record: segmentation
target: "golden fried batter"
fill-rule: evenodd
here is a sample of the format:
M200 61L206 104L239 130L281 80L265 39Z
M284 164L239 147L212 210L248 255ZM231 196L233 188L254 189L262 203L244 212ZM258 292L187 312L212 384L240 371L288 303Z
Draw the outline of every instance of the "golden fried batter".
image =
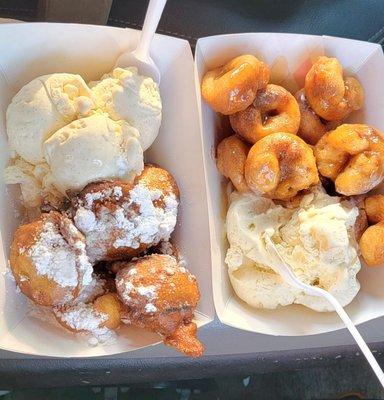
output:
M226 138L219 143L217 150L217 168L221 174L230 179L237 191L242 192L248 192L249 190L245 180L244 173L245 162L250 148L241 138L235 135Z
M268 65L251 55L243 55L233 59L224 65L207 72L202 79L201 92L204 99L212 108L214 111L229 115L245 109L252 103L258 90L263 88L268 84L270 74Z
M365 210L367 214L368 220L371 224L374 224L384 220L384 195L380 194L376 195L374 195L370 196L365 199Z
M93 303L93 309L97 312L108 315L108 319L100 325L113 330L117 329L120 326L122 314L124 307L117 294L115 293L107 293L97 298Z
M180 267L175 258L167 255L154 254L126 263L125 267L121 268L122 261L119 265L120 269L116 276L117 291L124 304L128 307L123 320L128 323L141 327L160 334L164 337L164 343L171 345L186 354L193 357L201 356L203 352L203 346L197 339L195 325L192 321L193 313L199 300L200 296L196 278L187 271L184 267Z
M84 235L86 239L88 253L92 261L124 259L139 255L152 246L156 245L161 241L168 240L176 224L179 192L176 182L168 171L153 165L146 165L141 175L137 177L133 183L113 181L94 183L87 186L74 200L73 213L75 224Z
M297 134L299 136L307 143L311 145L315 145L322 136L326 133L327 129L326 125L310 106L305 96L304 88L295 94L295 97L298 103L300 111L300 125Z
M351 112L362 108L364 101L364 91L358 80L352 77L343 78L343 70L341 65L336 58L330 58L321 56L313 65L306 76L305 83L305 95L310 105L317 115L328 121L342 120L348 116Z
M103 333L102 328L106 328L110 330L115 330L120 326L124 308L124 306L116 293L108 293L98 297L91 303L87 304L81 303L68 305L54 309L54 314L58 322L65 328L73 332L88 332L96 334Z
M266 88L258 91L252 104L246 109L230 116L231 126L236 133L252 144L264 137L272 133L281 132L296 134L300 124L300 112L298 104L293 95L281 86L268 84Z
M245 166L245 175L246 181L250 189L256 193L274 199L283 200L287 200L295 196L302 190L307 189L319 182L315 159L311 148L300 138L295 135L284 133L275 133L265 137L254 144L248 155Z
M315 154L319 172L324 176L330 178L334 181L337 192L348 196L362 194L366 193L378 185L384 179L384 140L381 132L374 128L363 124L344 124L327 133L321 138L315 147Z
M384 221L378 223L369 227L363 234L361 238L359 243L362 256L364 260L368 266L380 266L384 264Z
M52 210L49 214L42 214L38 220L19 227L15 232L10 252L10 263L13 274L18 285L23 293L37 304L45 306L56 306L72 300L77 297L82 287L90 283L92 279L92 267L85 253L85 241L83 236L76 228L69 219Z

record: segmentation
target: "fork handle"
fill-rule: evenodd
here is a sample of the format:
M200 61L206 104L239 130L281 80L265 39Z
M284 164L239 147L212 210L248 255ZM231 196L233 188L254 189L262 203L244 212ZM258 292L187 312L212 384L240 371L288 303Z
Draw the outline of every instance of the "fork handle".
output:
M326 292L325 296L327 299L333 306L335 310L344 323L347 328L355 340L376 375L382 386L384 389L384 373L365 341L348 315L344 309L340 304L333 296Z
M142 58L146 58L149 54L149 49L154 35L157 28L167 0L150 0L147 11L138 45L135 51L136 55Z

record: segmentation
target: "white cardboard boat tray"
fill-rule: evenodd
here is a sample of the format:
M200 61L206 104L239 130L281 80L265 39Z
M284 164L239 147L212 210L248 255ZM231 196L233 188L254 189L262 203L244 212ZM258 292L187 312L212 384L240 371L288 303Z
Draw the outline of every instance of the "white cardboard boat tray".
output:
M188 268L196 275L200 285L201 297L196 318L198 325L203 325L213 320L214 312L211 296L211 281L208 218L198 114L194 79L193 58L188 41L156 34L152 47L152 55L160 70L162 78L160 88L163 104L163 120L158 138L146 153L146 161L156 163L170 171L177 180L181 194L181 205L177 227L173 237L187 263ZM139 31L119 28L68 24L27 23L23 24L5 24L0 26L0 128L1 132L0 169L3 170L9 159L5 127L5 111L12 98L22 86L38 76L56 72L78 73L87 81L98 79L103 74L111 71L118 55L126 49L133 49L138 39ZM17 212L18 193L6 187L0 172L0 232L1 236L0 261L0 348L25 354L65 357L86 357L108 355L130 351L158 343L159 336L140 329L125 327L119 330L117 342L108 346L90 347L75 335L50 322L35 317L23 295L17 292L14 284L7 273L9 247L13 233L20 222Z
M198 40L195 53L195 68L196 90L199 102L206 182L207 189L211 244L213 295L216 312L221 322L230 326L249 331L272 335L296 336L319 334L340 329L344 326L335 313L319 313L298 305L293 305L273 310L252 309L236 296L230 284L224 259L228 245L225 235L225 184L216 167L215 152L218 143L225 135L218 115L200 98L200 84L203 76L208 70L224 64L232 58L242 54L252 54L268 63L271 69L271 82L281 85L293 92L303 87L305 75L317 56L324 55L338 58L347 72L358 77L364 88L366 96L364 109L354 114L349 122L368 123L384 131L384 81L382 77L384 69L384 56L380 45L371 43L334 37L271 33L244 33L207 37ZM359 324L379 317L384 316L384 291L382 283L384 279L384 268L369 268L363 265L358 277L361 284L361 289L356 298L346 308L354 323Z

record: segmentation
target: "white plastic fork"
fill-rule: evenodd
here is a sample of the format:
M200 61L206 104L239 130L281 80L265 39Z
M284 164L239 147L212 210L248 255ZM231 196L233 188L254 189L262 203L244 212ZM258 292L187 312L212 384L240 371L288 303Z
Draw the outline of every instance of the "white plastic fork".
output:
M167 0L150 0L149 3L140 38L137 46L135 50L130 52L126 52L120 55L116 62L115 67L126 67L133 66L137 67L140 74L151 77L155 82L160 83L161 75L157 66L150 56L150 46Z
M264 238L269 254L275 258L275 261L271 267L282 277L285 282L292 286L304 291L306 294L325 298L333 307L351 334L363 353L384 389L384 375L383 371L359 332L344 309L340 304L335 297L325 290L304 283L296 277L289 266L282 257L268 234L264 233Z

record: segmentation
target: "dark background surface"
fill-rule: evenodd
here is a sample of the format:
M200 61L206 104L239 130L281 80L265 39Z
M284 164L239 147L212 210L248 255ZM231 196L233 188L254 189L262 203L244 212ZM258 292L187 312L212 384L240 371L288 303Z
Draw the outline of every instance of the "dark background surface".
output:
M225 33L248 32L287 32L338 36L370 41L379 42L384 39L384 1L380 0L168 0L162 19L159 26L158 32L187 39L193 45L199 37ZM108 25L136 28L141 28L147 4L147 0L114 0L111 9L108 21ZM0 17L21 19L31 21L41 20L38 14L38 0L0 0ZM62 0L64 4L73 0ZM96 5L100 0L93 0Z
M258 399L289 398L336 398L348 391L361 393L366 398L384 398L364 360L354 347L277 352L266 354L262 353L233 356L206 356L197 361L174 357L145 359L132 358L64 359L43 359L25 358L0 360L0 389L31 387L40 387L113 385L198 378L203 380L203 387L194 392L190 388L189 398L220 398L209 393L214 385L221 394L221 398L252 398L258 392ZM384 0L221 0L169 0L159 27L158 32L187 39L193 48L198 37L225 33L271 31L334 35L381 43L384 39ZM140 29L144 17L147 0L114 0L108 20L109 25ZM0 17L34 21L42 20L38 10L38 0L0 0ZM178 388L180 396L174 398L170 391L165 399L182 398L182 385L163 384L164 387ZM381 353L384 349L384 343L373 345L383 366L384 358ZM143 398L153 399L158 398L153 394ZM220 341L220 329L216 339ZM252 379L244 381L252 373ZM28 398L36 398L30 393ZM81 20L86 22L86 16Z

